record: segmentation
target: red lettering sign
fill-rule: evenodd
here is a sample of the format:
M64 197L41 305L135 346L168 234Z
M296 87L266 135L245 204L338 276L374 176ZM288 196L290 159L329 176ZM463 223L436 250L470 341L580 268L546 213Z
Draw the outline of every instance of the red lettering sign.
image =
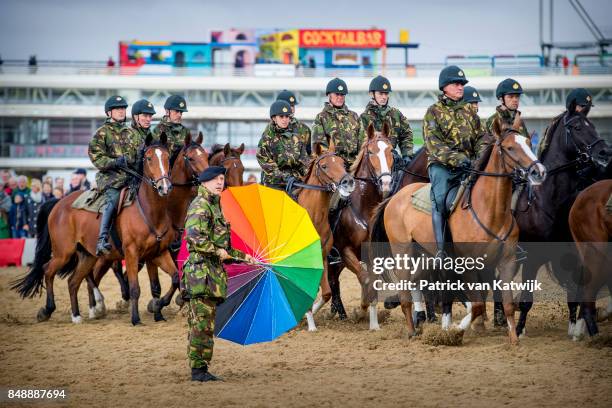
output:
M382 48L385 44L385 30L299 30L299 44L300 48Z

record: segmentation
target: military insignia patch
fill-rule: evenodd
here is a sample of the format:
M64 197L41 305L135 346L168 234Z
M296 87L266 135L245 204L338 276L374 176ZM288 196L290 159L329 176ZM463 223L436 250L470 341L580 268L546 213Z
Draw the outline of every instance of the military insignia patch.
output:
M519 88L519 84L518 83L514 83L512 87L514 88L512 89L517 89Z
M179 105L180 107L184 107L186 105L182 102L180 102Z
M345 88L341 85L340 85L336 88L340 91L341 91Z
M152 103L148 103L147 107L148 105L148 107L152 107Z
M121 101L122 99L122 98L118 96L116 99L117 101Z
M463 71L459 70L461 71L458 71L457 75L461 77L464 76L464 75Z
M293 97L291 97L289 98L290 102L294 102L295 100L295 98Z
M282 111L286 113L287 112L288 112L287 108L285 106L284 108L283 106Z
M388 85L386 83L382 85L383 90L384 89L388 89Z
M477 92L473 92L473 97L478 97L478 96Z
M591 101L591 97L589 94L587 97L586 95L586 99L589 103Z

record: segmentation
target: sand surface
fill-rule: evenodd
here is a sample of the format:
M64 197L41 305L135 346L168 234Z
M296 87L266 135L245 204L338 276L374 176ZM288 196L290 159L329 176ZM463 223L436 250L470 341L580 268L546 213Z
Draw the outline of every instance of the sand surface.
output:
M150 291L146 272L140 273L142 327L131 327L128 313L116 311L115 304L120 298L118 284L110 274L100 285L109 310L106 319L88 320L86 290L81 289L80 302L83 324L72 324L66 281L55 279L57 309L49 322L37 323L35 317L45 298L22 300L8 288L9 283L24 272L25 268L2 268L0 272L0 388L66 388L70 397L65 402L51 404L38 402L28 406L177 407L279 406L286 407L315 406L319 407L496 406L612 406L612 347L595 348L567 339L567 311L564 304L536 304L532 310L525 337L519 346L509 346L505 333L492 328L492 321L486 322L486 333L466 333L462 347L428 346L419 338L405 339L400 309L393 310L377 332L369 332L367 322L341 321L329 317L329 305L316 316L319 332L307 333L304 324L273 342L245 347L217 339L211 371L226 380L218 383L194 383L190 381L186 355L187 320L175 304L164 310L167 322L155 323L146 309ZM354 276L346 270L341 279L344 302L348 312L359 304L359 286ZM600 323L601 333L612 335L612 322ZM458 323L463 307L455 307L454 322ZM162 286L167 289L169 280L163 275ZM3 401L0 406L18 406Z

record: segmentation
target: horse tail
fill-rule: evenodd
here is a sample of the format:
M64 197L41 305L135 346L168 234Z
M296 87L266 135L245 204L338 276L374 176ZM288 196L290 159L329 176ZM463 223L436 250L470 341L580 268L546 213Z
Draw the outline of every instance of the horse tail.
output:
M48 229L48 218L52 210L59 200L55 199L45 202L40 208L36 223L38 232L34 260L27 274L23 277L13 282L11 288L19 293L22 298L30 297L31 298L41 293L45 271L44 267L51 258L51 241Z
M369 236L370 234L370 242L388 242L388 238L384 224L384 213L387 206L391 198L389 197L376 206L374 210L371 218Z

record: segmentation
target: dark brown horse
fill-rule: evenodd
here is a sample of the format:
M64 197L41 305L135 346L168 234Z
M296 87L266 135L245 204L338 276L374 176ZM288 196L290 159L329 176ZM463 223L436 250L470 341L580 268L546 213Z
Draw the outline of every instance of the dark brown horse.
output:
M222 166L226 168L226 173L225 178L226 182L226 186L230 187L243 185L243 177L244 169L241 157L245 149L245 146L243 142L238 148L232 148L228 142L225 146L217 144L212 147L209 159L209 164L212 166Z
M548 170L546 182L534 188L525 188L517 201L515 216L520 232L519 241L524 242L571 242L572 238L568 223L569 212L579 191L590 185L598 179L609 177L605 175L606 168L609 164L612 153L604 140L600 138L592 122L583 113L565 113L553 124L548 133L547 148L540 152L539 159ZM523 281L534 280L541 266L550 263L553 275L565 269L558 257L551 257L550 251L529 251L522 270ZM519 305L520 314L517 326L517 335L524 334L528 313L533 305L533 292L526 291L521 294ZM568 335L572 335L576 321L577 303L568 301L570 316Z
M569 226L585 269L586 275L581 290L580 298L582 299L580 307L580 314L573 335L576 340L584 336L585 324L590 337L598 333L595 301L599 291L605 284L610 292L607 313L612 312L612 277L610 266L612 260L610 248L610 243L612 239L612 208L607 208L608 200L612 199L612 179L599 181L587 188L578 195L571 209L569 216Z
M517 130L520 125L520 115L517 116L512 128L496 120L493 125L494 139L483 155L478 168L470 171L479 176L466 194L467 205L458 207L450 216L448 222L455 242L467 242L487 244L485 248L491 248L494 253L488 254L488 258L499 260L502 282L508 282L512 279L514 271L510 266L515 256L512 246L518 241L518 229L514 227L514 220L510 210L512 191L512 179L517 172L534 184L540 183L545 178L545 168L537 160L527 144L527 139L519 134ZM407 186L377 208L372 221L371 240L380 242L384 240L390 242L393 253L397 253L407 243L417 243L426 248L431 248L435 242L431 219L431 215L416 209L412 204L412 195L425 184L415 183ZM480 294L473 294L469 297L473 302L467 302L468 313L459 326L460 330L467 330L475 319L484 312L484 300ZM505 313L508 323L511 342L516 344L519 340L515 333L514 310L512 294L509 290L503 292ZM400 294L400 301L410 335L416 333L412 315L412 302L409 290L402 290ZM423 277L424 270L418 270L413 276L408 269L401 269L398 274L399 279L417 281ZM443 329L449 329L451 321L451 302L446 302L442 322ZM423 310L420 291L412 291L414 300L418 302L417 309ZM499 245L489 245L497 242L506 244L501 252L497 252Z
M333 244L333 238L328 219L330 200L333 193L337 191L340 196L345 198L349 196L354 189L354 181L352 176L346 172L344 159L335 154L334 142L330 140L328 152L323 152L321 145L315 144L313 153L315 156L310 163L303 183L295 183L294 185L301 188L298 194L297 202L306 209L321 240L324 269L320 284L321 290L321 298L315 302L310 311L307 312L308 330L315 331L316 327L313 316L331 297L331 292L328 280L328 267L327 256Z
M154 143L151 134L146 138L142 153L143 167L143 174L134 204L121 210L114 221L122 245L119 251L115 246L111 254L116 261L124 258L120 250L125 254L130 293L132 324L139 324L138 301L140 290L138 282L138 259L150 260L163 269L174 274L178 273L167 248L174 237L171 231L172 225L166 211L168 195L172 187L169 178L169 159L165 135L161 136L160 143ZM81 193L74 193L59 201L50 213L46 231L52 251L45 253L37 251L34 262L34 266L25 277L14 286L23 297L37 293L45 280L47 295L46 305L39 310L37 317L39 321L48 320L55 309L53 282L56 273L69 264L76 263L69 280L73 323L81 323L81 318L78 305L77 292L81 281L91 273L97 259L94 255L99 228L98 214L80 209L73 209L72 204ZM41 258L50 258L49 262L43 262Z
M208 154L201 145L203 140L203 135L200 131L198 137L194 142L190 133L185 138L183 147L171 160L171 180L173 188L168 197L168 214L171 220L175 238L171 248L173 259L176 259L184 228L184 223L187 210L190 203L197 194L198 180L198 175L208 167ZM164 320L161 309L169 304L172 296L178 286L178 282L174 282L168 293L162 298L157 266L149 260L146 264L151 288L152 299L147 308L149 312L154 313L155 321ZM99 259L93 271L94 285L88 284L90 308L90 317L101 317L105 312L104 298L99 291L95 291L104 275L108 270L111 260L104 257ZM118 305L119 309L127 306L129 301L128 283L121 266L121 262L117 262L112 266L121 287L122 300Z
M393 162L392 145L388 138L389 126L385 123L381 132L375 132L374 127L370 124L367 130L367 137L350 171L355 180L355 190L351 193L346 207L340 210L334 229L334 246L339 252L342 258L342 262L329 265L329 283L332 293L332 313L337 311L341 319L346 318L346 312L340 298L339 276L344 266L348 267L357 277L362 287L361 315L365 315L366 309L370 308L369 322L371 330L379 330L377 318L376 304L370 305L372 301L368 299L366 291L368 274L361 264L361 245L368 237L368 224L374 208L390 193L391 187Z

